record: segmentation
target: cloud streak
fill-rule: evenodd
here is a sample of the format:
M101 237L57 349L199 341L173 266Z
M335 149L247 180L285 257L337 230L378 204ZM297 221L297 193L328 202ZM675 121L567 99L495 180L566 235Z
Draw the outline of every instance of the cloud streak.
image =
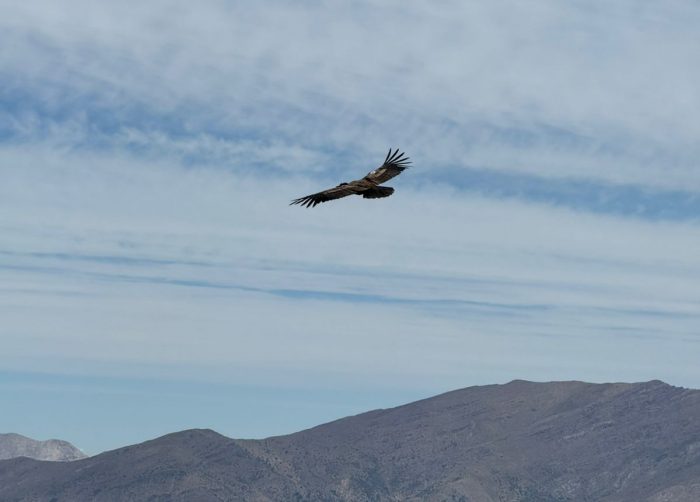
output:
M268 181L237 175L218 168L158 167L135 160L90 176L94 155L54 156L53 177L44 178L44 166L7 170L0 224L8 242L2 254L7 349L4 364L41 354L56 361L78 359L149 363L258 366L265 373L273 368L360 371L376 375L395 372L411 382L411 374L443 374L458 379L462 365L450 361L452 351L492 354L479 361L483 367L502 367L501 344L530 339L557 340L563 350L580 339L601 350L638 336L647 342L660 337L683 352L696 336L699 299L696 286L700 275L694 250L700 246L694 224L644 222L493 199L405 188L380 207L362 200L345 200L310 211L286 207L290 186L280 179ZM539 360L540 344L519 348L522 361ZM383 225L369 225L378 215L396 215ZM584 373L592 379L597 365L583 363ZM385 355L398 349L402 356L391 364ZM32 186L32 191L16 191L17 186ZM74 293L89 295L77 303ZM28 318L31 309L43 314Z

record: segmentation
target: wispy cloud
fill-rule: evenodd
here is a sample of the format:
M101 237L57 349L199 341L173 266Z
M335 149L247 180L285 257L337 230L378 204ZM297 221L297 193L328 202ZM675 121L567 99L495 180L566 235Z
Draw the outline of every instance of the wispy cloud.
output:
M337 172L328 160L331 153L348 162L372 158L388 144L410 144L421 166L458 168L468 166L561 178L569 177L698 191L697 160L700 123L695 113L700 72L690 62L698 59L697 6L689 1L640 8L636 2L582 5L541 2L537 5L444 4L434 7L362 3L346 8L321 4L314 7L279 2L257 6L215 2L193 8L187 4L157 3L103 7L80 1L59 8L31 2L3 7L3 103L14 125L9 130L16 135L77 134L94 146L130 143L134 149L174 150L199 157L229 158L236 167L246 167L267 150L290 153L287 162L269 154L261 159L276 165L324 164Z

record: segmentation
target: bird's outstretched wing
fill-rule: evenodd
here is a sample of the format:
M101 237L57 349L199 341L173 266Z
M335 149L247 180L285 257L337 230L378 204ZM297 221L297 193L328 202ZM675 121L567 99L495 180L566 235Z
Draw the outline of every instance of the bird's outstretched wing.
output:
M387 181L398 175L410 166L409 158L402 152L400 153L398 148L392 154L392 150L390 149L384 162L381 166L366 175L364 179L378 185Z
M313 207L323 202L340 198L359 193L362 189L354 183L344 183L333 188L320 192L302 197L293 200L290 205L300 204L301 206L308 207Z

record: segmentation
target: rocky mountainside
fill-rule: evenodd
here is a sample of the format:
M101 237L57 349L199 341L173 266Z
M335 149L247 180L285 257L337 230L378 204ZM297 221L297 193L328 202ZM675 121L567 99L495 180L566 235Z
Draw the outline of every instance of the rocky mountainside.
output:
M0 433L0 460L8 459L18 457L27 457L39 460L54 461L71 461L86 458L85 454L77 448L68 442L60 440L52 439L44 441L38 441L18 434L10 433L4 434Z
M109 501L117 500L384 501L574 501L697 502L700 498L700 391L673 387L658 381L634 384L590 384L578 382L535 383L516 381L503 385L471 387L391 409L371 411L294 434L262 440L233 440L208 430L188 430L67 464L42 462L24 458L0 461L0 500Z

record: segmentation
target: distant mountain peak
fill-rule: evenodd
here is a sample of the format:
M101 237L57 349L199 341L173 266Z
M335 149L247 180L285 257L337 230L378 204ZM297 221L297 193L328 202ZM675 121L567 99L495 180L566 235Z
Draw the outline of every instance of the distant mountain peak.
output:
M86 458L86 455L80 450L67 441L52 439L42 441L38 441L16 433L0 433L0 460L18 457L26 457L38 460L55 461L71 461Z

